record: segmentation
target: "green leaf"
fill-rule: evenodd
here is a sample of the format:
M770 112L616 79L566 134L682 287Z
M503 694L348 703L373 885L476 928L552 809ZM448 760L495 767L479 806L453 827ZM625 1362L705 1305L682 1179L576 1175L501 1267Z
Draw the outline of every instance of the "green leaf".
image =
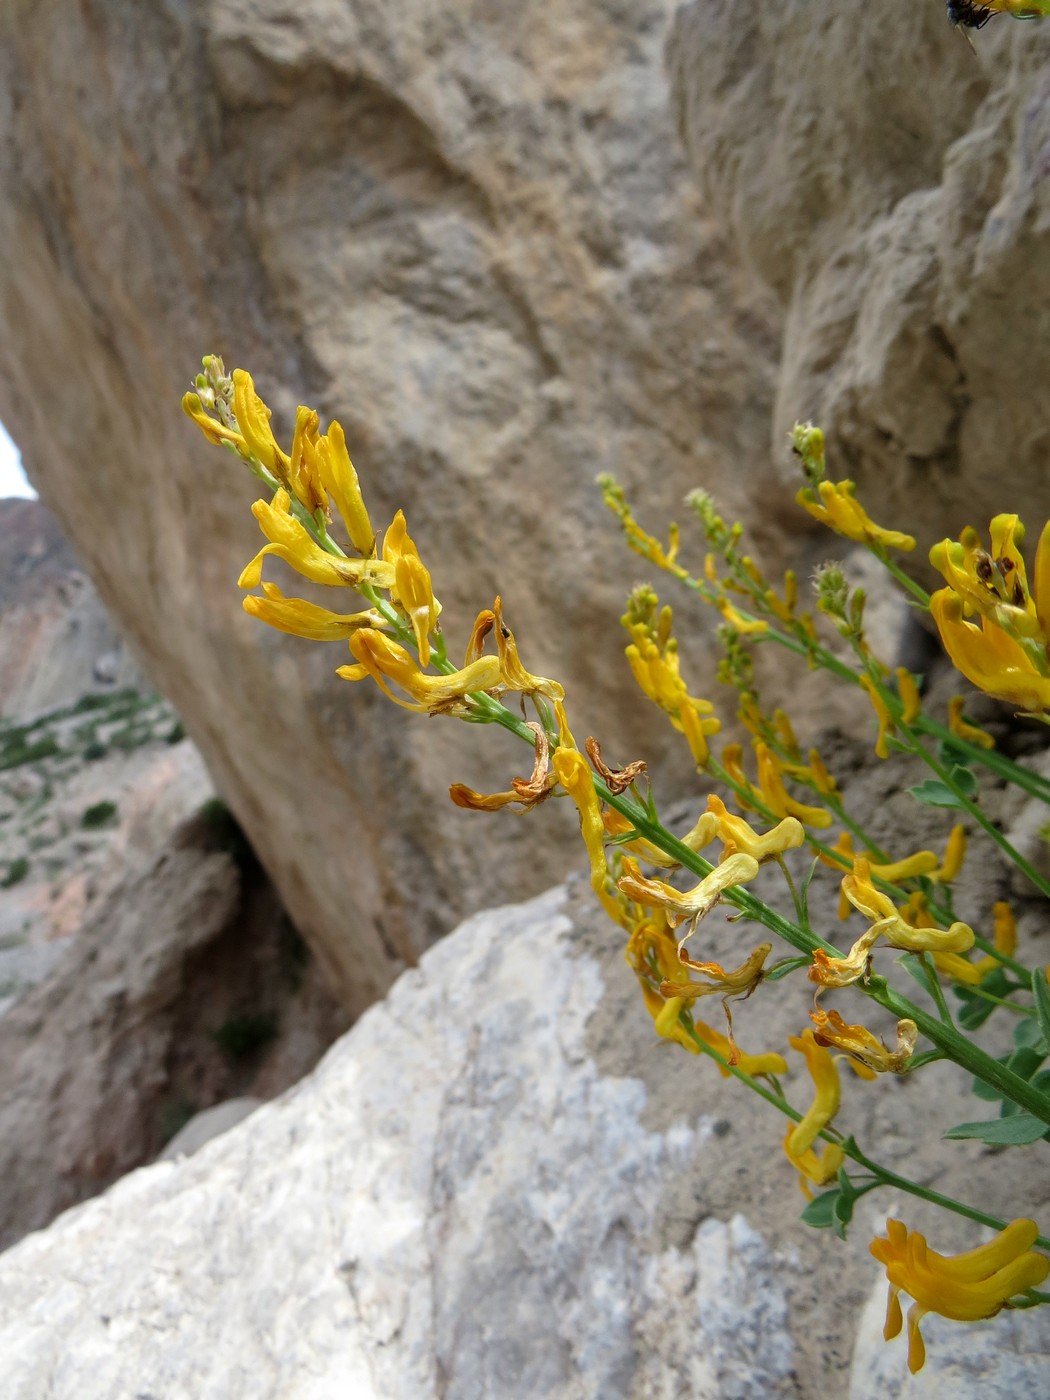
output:
M970 769L961 764L956 764L949 770L949 779L951 784L957 788L968 799L972 800L978 796L979 786L977 777Z
M906 790L920 804L933 807L954 808L959 808L961 804L956 795L940 781L936 779L927 779L922 783Z
M800 1218L802 1222L814 1228L820 1229L833 1228L835 1223L835 1207L842 1194L838 1187L819 1194L810 1201L801 1214Z
M1031 982L1037 1015L1042 1034L1043 1041L1050 1046L1050 985L1047 980L1047 973L1045 968L1038 968L1033 971Z
M1032 1017L1027 1016L1017 1022L1014 1028L1013 1037L1015 1048L1031 1048L1047 1054L1043 1032L1039 1021Z
M905 953L896 961L928 995L932 995L928 971L926 967L919 957L910 953Z
M952 1140L975 1139L990 1145L1025 1145L1035 1142L1048 1132L1048 1124L1028 1113L1020 1112L1004 1118L982 1122L970 1122L957 1125L946 1132L943 1137Z
M1041 1066L1047 1056L1034 1048L1024 1047L1014 1051L1005 1061L1008 1068L1020 1077L1029 1081Z
M811 958L807 956L786 959L778 963L765 974L764 981L769 982L775 982L795 971L807 967L811 964Z

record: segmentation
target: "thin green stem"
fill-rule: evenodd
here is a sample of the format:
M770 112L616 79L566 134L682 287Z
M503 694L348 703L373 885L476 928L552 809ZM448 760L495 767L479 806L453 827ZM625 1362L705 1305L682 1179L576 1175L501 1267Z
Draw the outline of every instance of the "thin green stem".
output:
M865 1154L851 1138L844 1139L835 1132L825 1130L820 1133L821 1138L840 1147L844 1155L875 1176L878 1185L895 1188L998 1231L1005 1228L1007 1222L901 1176ZM735 1065L701 1038L684 1017L680 1022L699 1049L785 1116L798 1124L804 1115L793 1108L781 1094L775 1093ZM1042 1248L1050 1251L1050 1241L1040 1235L1035 1242ZM865 1186L864 1192L873 1188Z
M869 546L870 551L896 580L925 611L929 611L930 596L923 588L906 574L887 554L880 550Z

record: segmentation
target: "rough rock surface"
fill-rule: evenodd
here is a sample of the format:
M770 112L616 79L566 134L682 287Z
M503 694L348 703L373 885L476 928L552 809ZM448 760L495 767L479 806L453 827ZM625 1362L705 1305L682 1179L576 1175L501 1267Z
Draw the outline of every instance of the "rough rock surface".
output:
M618 619L626 585L638 575L592 485L596 472L610 469L645 497L654 524L680 512L684 491L705 481L735 505L765 451L776 321L772 299L740 277L735 255L705 215L675 140L661 55L673 0L529 0L514 7L261 0L142 7L127 0L46 0L3 9L0 29L0 414L16 434L39 495L56 512L157 685L172 700L305 935L352 1009L360 1009L461 913L560 879L573 816L552 803L528 829L455 811L446 802L449 781L500 789L529 763L516 742L462 730L408 719L381 699L332 678L345 653L271 633L242 616L234 580L259 541L247 509L255 487L181 417L177 401L205 350L252 368L287 434L297 398L342 419L378 523L402 505L437 582L457 652L476 613L500 591L527 664L589 698L585 726L626 759L639 752L644 726L622 656ZM646 754L657 761L669 747L661 732Z
M846 1386L855 1326L879 1271L865 1248L885 1199L860 1212L845 1246L797 1223L801 1200L767 1109L702 1063L655 1037L612 930L585 891L582 904L558 889L529 903L476 916L430 952L351 1030L307 1080L189 1159L143 1169L0 1257L0 1352L13 1393L95 1400L136 1392L178 1400L228 1396L437 1400L572 1400L684 1395L706 1400L821 1396ZM924 1178L943 1152L935 1130L966 1109L964 1089L934 1066L915 1079L846 1090L845 1127ZM957 1143L937 1184L1002 1209L1011 1189L999 1155ZM744 1049L781 1043L797 1012L781 984L739 1006L735 1026ZM730 957L741 930L714 915L704 927L712 957ZM1025 1348L1046 1350L1048 1318L1033 1313L988 1328L1022 1328ZM1046 1177L1030 1161L1026 1178L1034 1210L1046 1205ZM878 1393L885 1399L907 1393L900 1357ZM967 1230L941 1217L938 1244L958 1248ZM955 1395L978 1400L999 1392L961 1382ZM915 1122L926 1123L931 1138L916 1142ZM805 1084L792 1072L792 1092L805 1099Z
M1046 516L1045 467L1049 435L1043 386L1050 376L1050 26L999 18L976 35L977 59L946 23L943 4L901 6L893 0L845 0L816 14L808 0L783 0L743 7L732 0L697 0L680 8L667 48L679 124L698 180L757 274L779 295L786 317L772 431L779 462L791 471L780 434L797 418L815 417L829 431L833 474L857 478L881 522L901 522L925 544L1005 510L1018 511L1038 527Z
M142 675L62 533L55 516L36 500L0 499L0 720L27 720L88 693L142 686Z
M124 877L112 879L74 935L62 940L61 955L44 981L21 996L0 1022L0 1248L52 1219L58 1211L95 1193L135 1166L147 1162L198 1109L237 1094L271 1097L301 1077L346 1024L289 924L273 891L230 820L209 812L184 823L146 859L124 846Z

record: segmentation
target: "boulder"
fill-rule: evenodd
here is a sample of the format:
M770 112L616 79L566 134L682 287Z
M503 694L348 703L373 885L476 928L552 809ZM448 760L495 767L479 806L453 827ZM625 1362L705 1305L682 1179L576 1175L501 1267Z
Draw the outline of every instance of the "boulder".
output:
M1050 196L1045 178L1050 127L1050 27L1000 16L974 36L976 57L933 0L903 9L892 0L845 0L817 16L806 0L776 0L744 8L730 0L695 0L677 12L667 51L679 128L709 202L757 277L778 295L785 317L771 439L783 473L795 473L781 436L796 418L814 418L828 430L830 473L855 478L879 522L910 530L924 546L1003 511L1018 511L1038 530L1046 517L1045 468L1048 432L1042 386L1050 374Z
M33 484L58 517L153 683L170 698L346 1007L357 1013L462 914L561 879L575 816L553 803L528 827L476 817L448 805L449 782L500 790L531 761L516 742L441 722L412 721L381 698L333 678L347 653L270 632L242 614L235 579L261 542L248 509L257 487L229 457L204 443L177 405L205 351L252 370L286 440L298 399L341 419L378 526L401 507L435 578L453 655L462 652L474 615L500 592L527 666L566 682L584 724L619 762L643 755L677 776L671 741L640 707L622 657L622 597L639 573L592 484L599 470L618 473L659 530L691 486L709 484L736 510L763 476L778 315L771 295L746 284L737 255L700 203L674 136L661 57L670 1L525 0L513 9L312 0L219 0L206 6L145 6L123 0L48 0L0 14L0 415L21 445Z
M296 1088L189 1157L144 1168L0 1256L0 1348L11 1393L98 1400L116 1395L403 1400L622 1400L639 1395L724 1400L828 1395L847 1385L855 1328L880 1273L866 1244L895 1201L864 1199L846 1244L800 1224L797 1179L779 1150L780 1123L755 1096L654 1034L613 929L585 892L556 889L527 903L478 914L425 955ZM938 1185L1000 1210L1019 1181L1038 1211L1048 1186L1037 1166L1004 1174L1000 1154L957 1142L946 1159L937 1133L967 1108L967 1087L935 1064L911 1080L846 1085L843 1124L871 1149L926 1179L941 1165ZM786 982L738 1005L734 1024L743 1049L774 1048L799 1022ZM1046 1310L988 1324L986 1331L1046 1351ZM705 924L706 947L724 961L740 944L741 930L714 913ZM885 1399L909 1392L903 1358L895 1355L878 1393ZM969 1227L939 1216L941 1248L965 1243ZM1000 1392L964 1380L954 1394L975 1400ZM804 1075L786 1080L799 1102L810 1096Z

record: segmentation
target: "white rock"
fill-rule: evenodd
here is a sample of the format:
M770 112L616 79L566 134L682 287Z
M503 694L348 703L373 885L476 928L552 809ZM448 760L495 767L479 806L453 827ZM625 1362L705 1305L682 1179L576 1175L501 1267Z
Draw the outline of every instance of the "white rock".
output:
M142 1169L0 1257L0 1353L9 1394L99 1400L135 1394L175 1400L281 1397L285 1400L393 1400L648 1396L735 1397L796 1395L785 1301L773 1255L743 1217L705 1220L688 1250L651 1248L662 1180L689 1164L709 1134L708 1119L653 1132L641 1124L647 1094L639 1079L603 1076L584 1046L585 1023L603 991L597 963L570 948L561 890L525 904L479 915L438 946L336 1045L310 1079L189 1159Z

